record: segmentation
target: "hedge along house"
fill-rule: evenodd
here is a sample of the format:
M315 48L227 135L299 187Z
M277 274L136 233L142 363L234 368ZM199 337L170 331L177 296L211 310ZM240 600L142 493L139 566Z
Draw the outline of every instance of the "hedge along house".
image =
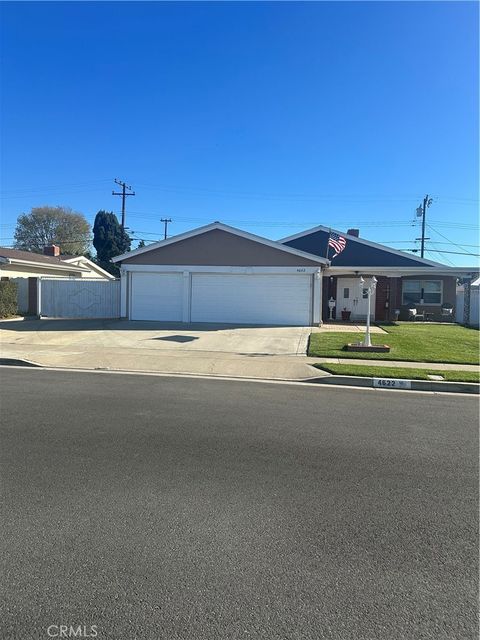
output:
M400 311L400 319L409 319L408 308L415 307L421 312L427 313L432 320L455 319L456 278L473 278L478 272L478 267L449 267L436 262L420 258L392 248L360 238L358 229L348 229L347 234L322 226L311 229L280 240L286 246L326 258L329 237L331 232L337 233L346 240L345 249L334 258L335 251L330 247L329 254L330 266L324 271L322 317L324 321L329 318L328 300L333 298L336 304L333 317L340 318L341 310L350 311L351 320L364 321L367 316L367 293L359 285L360 277L369 278L374 275L378 281L371 303L371 319L379 321L395 320L395 309ZM443 304L453 305L454 312L450 318L441 315Z
M273 325L313 325L321 323L322 296L322 273L329 263L325 258L216 222L113 258L113 262L121 264L121 316L133 320L155 320L159 321Z

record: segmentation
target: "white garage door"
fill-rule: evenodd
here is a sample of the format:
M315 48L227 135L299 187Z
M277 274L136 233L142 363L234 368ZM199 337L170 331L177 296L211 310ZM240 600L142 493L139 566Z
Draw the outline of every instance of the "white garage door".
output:
M183 273L133 273L131 284L131 310L130 319L135 320L182 321L183 297Z
M248 324L311 325L311 317L312 280L309 275L193 274L192 283L191 318L192 322L218 322Z

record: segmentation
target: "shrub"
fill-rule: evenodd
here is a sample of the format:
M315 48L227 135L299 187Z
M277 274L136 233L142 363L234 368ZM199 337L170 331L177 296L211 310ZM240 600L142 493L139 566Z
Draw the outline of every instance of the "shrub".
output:
M0 281L0 318L12 316L17 314L17 285L15 282L7 281Z

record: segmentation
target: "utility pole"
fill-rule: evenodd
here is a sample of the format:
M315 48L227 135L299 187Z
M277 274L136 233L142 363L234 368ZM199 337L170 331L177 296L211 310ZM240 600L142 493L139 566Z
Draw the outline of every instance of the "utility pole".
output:
M125 229L125 212L126 196L134 196L136 195L130 186L126 185L126 183L119 180L115 178L114 182L122 187L122 192L118 192L112 191L112 195L117 195L122 197L122 214L121 225L122 229ZM127 188L131 193L126 192Z
M423 200L422 205L418 207L416 211L417 217L422 217L422 231L421 238L417 238L417 240L421 240L421 258L425 257L424 256L425 242L426 239L430 239L425 237L426 221L426 209L432 204L433 200L432 198L429 198L428 193Z
M162 218L161 221L162 222L164 223L164 239L167 239L167 225L172 222L172 219L166 219Z

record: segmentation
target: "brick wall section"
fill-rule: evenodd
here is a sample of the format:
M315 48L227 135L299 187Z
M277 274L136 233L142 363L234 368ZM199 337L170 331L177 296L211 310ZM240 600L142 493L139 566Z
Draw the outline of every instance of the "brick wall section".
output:
M328 305L328 301L332 296L336 301L337 297L337 277L330 277L326 276L323 278L322 293L322 320L327 321L330 315L330 311ZM334 308L333 313L333 318L336 319L336 308Z
M390 308L391 304L390 298L391 294L391 285L390 283L392 279L382 276L377 276L378 281L375 294L375 320L380 321L384 321L389 319Z

